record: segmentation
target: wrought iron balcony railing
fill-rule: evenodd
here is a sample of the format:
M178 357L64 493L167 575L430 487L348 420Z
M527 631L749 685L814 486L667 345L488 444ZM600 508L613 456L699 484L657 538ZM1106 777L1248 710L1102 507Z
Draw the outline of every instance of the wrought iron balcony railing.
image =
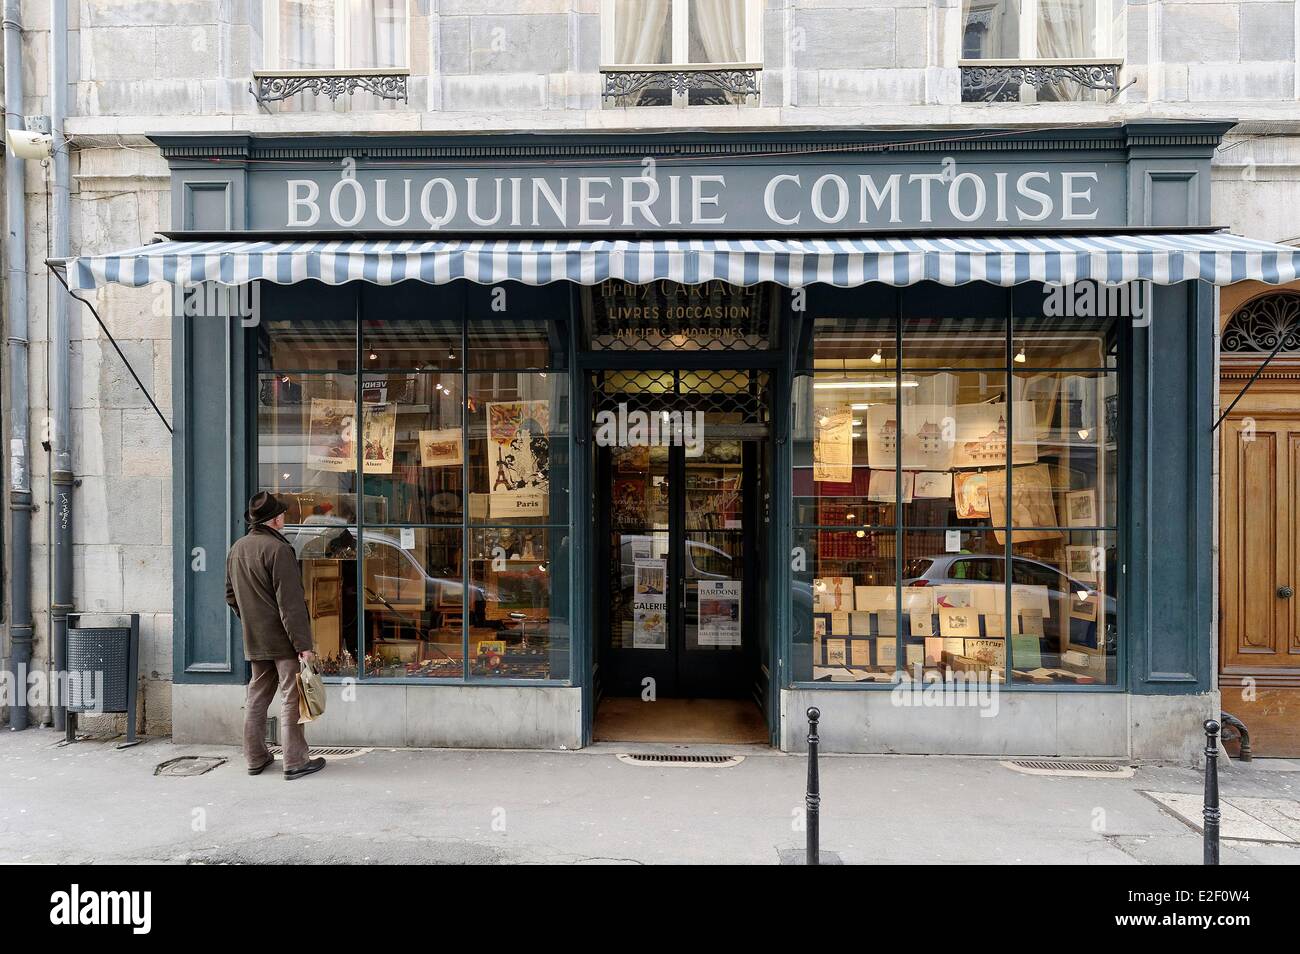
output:
M1123 64L1121 60L1099 59L1077 60L969 60L960 62L962 102L1062 102L1096 100L1101 95L1109 92L1108 101L1120 92L1119 73Z
M252 92L257 101L262 104L285 100L300 94L324 95L334 102L341 96L362 92L368 93L383 99L409 102L408 89L409 69L367 69L358 70L257 71L253 76Z
M670 105L716 105L757 103L761 66L754 64L647 65L602 67L603 84L602 97L607 104L617 106Z

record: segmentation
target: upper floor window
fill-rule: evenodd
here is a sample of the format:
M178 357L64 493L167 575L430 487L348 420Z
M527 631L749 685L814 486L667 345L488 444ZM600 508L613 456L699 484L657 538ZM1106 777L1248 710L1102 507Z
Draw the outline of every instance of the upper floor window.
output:
M605 76L605 102L618 106L751 104L757 102L757 77L762 64L761 0L602 0L602 71Z
M407 68L409 64L408 0L275 0L266 4L266 69L286 71L321 71Z
M407 98L407 74L410 64L409 0L265 0L263 27L263 69L256 74L256 95L260 102L287 101L299 109L371 108Z
M1125 4L1116 0L964 0L962 44L963 100L1044 101L1093 100L1115 91L1120 60L1114 56L1116 34L1122 27Z

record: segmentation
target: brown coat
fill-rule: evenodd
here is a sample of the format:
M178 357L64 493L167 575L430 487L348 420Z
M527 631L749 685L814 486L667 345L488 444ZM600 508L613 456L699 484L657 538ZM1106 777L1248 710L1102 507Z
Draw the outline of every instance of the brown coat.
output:
M226 600L242 622L245 656L248 660L267 660L289 658L313 648L313 640L299 565L293 547L285 537L266 525L256 525L232 546L226 563Z

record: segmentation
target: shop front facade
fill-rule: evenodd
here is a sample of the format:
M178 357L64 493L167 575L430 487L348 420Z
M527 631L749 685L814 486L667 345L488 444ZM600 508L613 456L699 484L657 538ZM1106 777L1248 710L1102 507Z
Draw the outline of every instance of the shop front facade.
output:
M1209 235L1209 163L1224 124L1156 122L1043 133L753 134L303 139L245 136L156 136L171 169L173 243L72 264L73 287L169 280L188 286L173 321L174 623L172 725L178 741L237 740L246 668L215 560L242 531L242 502L257 489L283 495L332 699L313 743L574 748L589 744L602 707L613 700L734 699L753 706L769 744L799 749L810 704L822 710L822 738L832 751L1192 757L1200 720L1219 710L1213 680L1213 446L1215 285L1235 280L1240 259Z

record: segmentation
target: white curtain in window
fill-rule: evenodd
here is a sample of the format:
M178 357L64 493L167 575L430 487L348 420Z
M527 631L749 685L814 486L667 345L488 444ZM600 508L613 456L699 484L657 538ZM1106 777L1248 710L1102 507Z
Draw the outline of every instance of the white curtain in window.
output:
M329 69L334 67L334 23L335 11L334 0L281 0L279 7L279 68L286 70L311 69Z
M1038 57L1049 59L1076 58L1088 58L1096 55L1095 28L1094 29L1096 0L1040 0L1037 29Z
M350 46L350 62L346 65L352 69L405 67L407 43L406 30L406 0L347 0L346 25Z
M694 63L734 63L746 61L745 0L690 0L690 60Z
M618 65L663 63L671 61L671 30L670 26L671 0L614 0L615 20L614 61Z

